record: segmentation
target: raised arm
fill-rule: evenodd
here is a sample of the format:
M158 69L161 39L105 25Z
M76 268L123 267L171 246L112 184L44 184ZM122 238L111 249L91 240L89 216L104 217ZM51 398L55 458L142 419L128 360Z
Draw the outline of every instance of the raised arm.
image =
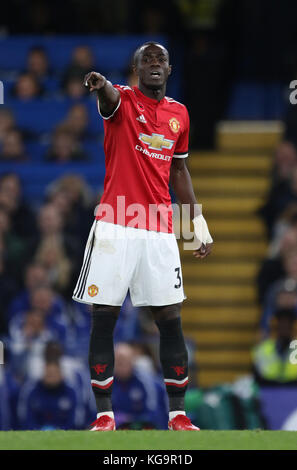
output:
M190 174L185 162L185 158L173 158L171 167L170 180L174 191L180 203L189 205L191 221L193 219L195 234L199 241L205 241L198 250L194 250L194 255L198 258L204 258L210 254L212 245L212 239L208 231L207 225L201 213L197 214L197 202L193 188Z
M98 97L99 103L100 111L103 117L109 117L114 112L118 105L120 100L120 93L117 89L112 86L111 82L107 80L104 76L99 73L93 71L84 76L84 85L89 88L90 92L96 91Z

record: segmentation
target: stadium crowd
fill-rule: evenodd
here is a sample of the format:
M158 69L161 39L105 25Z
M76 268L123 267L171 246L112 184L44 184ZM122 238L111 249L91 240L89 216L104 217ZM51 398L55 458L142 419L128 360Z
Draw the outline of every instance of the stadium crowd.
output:
M281 384L288 383L297 386L297 367L289 360L292 353L290 345L296 335L297 303L297 155L295 143L288 139L290 125L286 120L284 136L287 140L280 142L275 151L270 187L265 203L259 212L265 223L269 242L268 253L260 268L257 281L259 302L262 306L263 312L260 324L260 329L262 340L254 351L255 374L260 384Z

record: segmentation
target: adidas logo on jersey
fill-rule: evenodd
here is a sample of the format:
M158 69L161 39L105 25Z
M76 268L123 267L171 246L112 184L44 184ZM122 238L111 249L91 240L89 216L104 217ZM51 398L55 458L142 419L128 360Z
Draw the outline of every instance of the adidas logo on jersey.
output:
M143 114L142 114L135 119L142 123L147 123L147 122Z

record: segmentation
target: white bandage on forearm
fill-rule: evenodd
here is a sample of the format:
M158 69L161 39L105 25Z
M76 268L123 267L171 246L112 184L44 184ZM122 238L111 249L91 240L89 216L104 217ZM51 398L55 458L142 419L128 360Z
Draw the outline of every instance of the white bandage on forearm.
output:
M205 244L213 243L213 240L209 232L207 224L202 214L200 214L193 219L194 230L195 236L197 240L199 245L197 248L198 249L200 248L202 244L207 245Z

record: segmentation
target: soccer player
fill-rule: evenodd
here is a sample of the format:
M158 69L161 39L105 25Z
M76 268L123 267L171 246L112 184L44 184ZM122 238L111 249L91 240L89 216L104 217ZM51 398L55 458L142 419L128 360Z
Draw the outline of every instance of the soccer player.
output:
M111 399L114 363L113 332L121 306L129 289L133 306L149 306L160 333L160 358L170 407L168 429L173 430L198 430L185 415L184 398L188 382L188 359L181 324L180 311L184 296L181 267L178 247L172 227L172 209L169 191L169 178L179 202L188 205L199 247L194 253L195 258L205 258L210 252L213 241L202 213L197 212L198 207L189 173L185 161L188 154L189 119L187 110L184 105L165 95L167 81L171 71L168 52L161 44L150 42L139 47L134 54L134 70L138 77L138 87L114 86L100 73L92 72L86 75L84 82L91 92L96 91L98 111L104 120L106 168L104 190L86 246L83 265L72 297L77 301L93 304L89 359L92 388L95 396L98 414L91 429L95 431L115 430L115 425Z

